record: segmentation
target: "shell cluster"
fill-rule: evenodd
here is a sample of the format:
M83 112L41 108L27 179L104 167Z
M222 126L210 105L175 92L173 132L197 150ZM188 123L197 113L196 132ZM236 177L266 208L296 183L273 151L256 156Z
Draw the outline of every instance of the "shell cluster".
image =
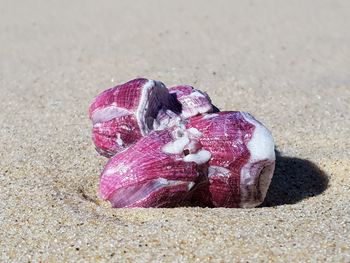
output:
M113 207L171 207L187 204L214 207L233 207L252 208L262 203L266 195L275 167L275 156L273 139L269 130L249 113L234 111L221 112L212 103L207 93L186 85L168 88L160 81L139 78L107 90L98 95L92 103L89 110L89 116L93 124L92 138L98 153L110 158L101 175L99 191L102 199L110 201Z

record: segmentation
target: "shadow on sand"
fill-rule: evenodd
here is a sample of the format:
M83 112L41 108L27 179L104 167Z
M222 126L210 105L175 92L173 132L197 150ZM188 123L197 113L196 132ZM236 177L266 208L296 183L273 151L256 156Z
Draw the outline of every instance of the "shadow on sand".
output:
M291 157L283 156L276 150L276 166L273 178L266 197L261 207L268 207L289 204L294 204L306 198L318 195L325 191L328 185L328 176L319 168L313 163L307 160Z

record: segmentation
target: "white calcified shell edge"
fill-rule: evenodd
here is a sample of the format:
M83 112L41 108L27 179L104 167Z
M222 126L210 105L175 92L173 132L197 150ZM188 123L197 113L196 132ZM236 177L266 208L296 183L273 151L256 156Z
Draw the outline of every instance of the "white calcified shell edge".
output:
M246 121L254 125L255 127L252 137L247 146L250 151L251 157L251 161L263 160L267 159L268 160L275 160L274 141L271 132L251 115L245 112L240 112L244 117Z
M157 83L153 80L148 80L144 85L143 87L141 96L140 100L139 105L136 111L136 117L141 133L143 136L147 134L149 131L149 129L147 127L144 116L145 116L145 112L148 106L149 98L148 99L150 91L156 84Z
M181 154L184 150L185 146L190 142L189 138L187 136L183 136L176 140L168 143L164 146L163 146L162 150L164 153L175 154Z
M203 164L207 162L211 159L211 153L209 151L205 150L201 150L196 153L187 155L182 159L186 162L194 162L198 164Z
M274 141L271 132L259 122L252 117L249 113L241 112L246 121L254 125L255 127L252 137L247 146L250 153L250 158L246 165L242 168L240 178L241 183L240 184L241 198L240 207L245 208L250 208L255 207L261 203L264 200L273 175L275 164L274 165L275 160ZM260 161L270 161L271 165L266 166L261 170L260 174L253 176L249 173L253 164ZM261 199L251 199L251 194L255 192L260 191L261 195ZM257 187L258 185L259 189L252 189ZM256 183L256 180L259 180L259 183ZM256 178L257 175L260 178Z
M92 119L93 124L104 122L106 122L115 118L123 117L124 116L130 115L133 114L129 111L123 108L118 107L114 105L111 105L111 106L104 108L96 110L92 115L91 119Z

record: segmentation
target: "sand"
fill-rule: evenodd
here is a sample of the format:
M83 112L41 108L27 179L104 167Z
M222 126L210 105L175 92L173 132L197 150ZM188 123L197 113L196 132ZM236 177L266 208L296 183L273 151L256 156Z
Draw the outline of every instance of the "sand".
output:
M65 261L164 262L309 261L350 262L350 159L349 155L350 139L350 5L350 1L133 1L133 5L126 1L0 1L0 235L0 262L44 262ZM265 203L259 208L243 209L178 208L174 209L113 209L97 197L98 178L106 159L97 155L90 139L91 124L87 116L87 109L94 96L105 89L139 76L162 80L166 85L189 84L208 92L221 110L243 110L252 113L272 130L279 153L275 175Z

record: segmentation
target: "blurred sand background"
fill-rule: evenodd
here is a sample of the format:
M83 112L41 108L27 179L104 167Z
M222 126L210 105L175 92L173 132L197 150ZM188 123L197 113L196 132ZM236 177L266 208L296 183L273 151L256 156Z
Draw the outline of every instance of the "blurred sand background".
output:
M83 261L145 262L154 261L176 262L289 261L311 261L350 262L350 178L349 174L350 122L350 1L255 1L66 1L1 1L0 7L0 261L26 262ZM221 110L244 110L252 113L272 130L280 154L274 179L264 206L254 209L210 209L196 208L115 210L97 198L98 176L107 159L97 155L90 139L91 124L87 116L87 109L94 96L105 89L139 76L162 80L166 85L189 84L208 92Z

